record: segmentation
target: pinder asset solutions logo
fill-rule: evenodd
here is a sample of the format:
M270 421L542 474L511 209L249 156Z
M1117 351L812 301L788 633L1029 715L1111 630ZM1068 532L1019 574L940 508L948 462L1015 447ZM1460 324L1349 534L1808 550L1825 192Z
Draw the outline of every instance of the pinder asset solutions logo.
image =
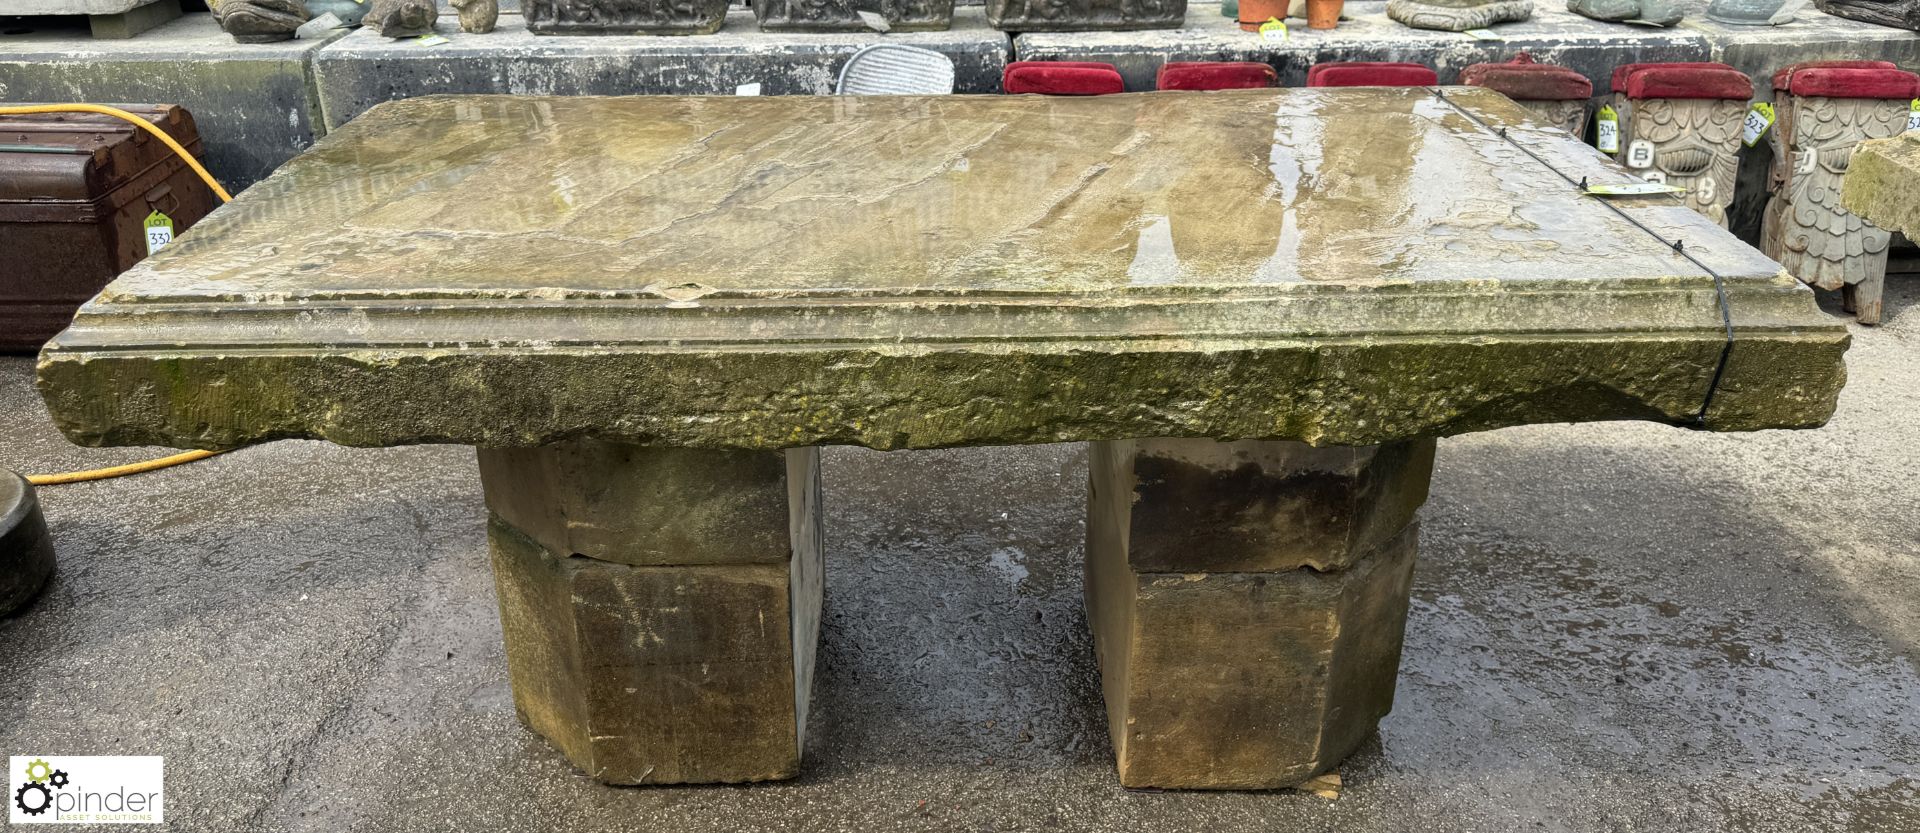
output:
M13 824L69 824L164 823L163 757L155 756L11 756L9 768L12 789L8 820Z

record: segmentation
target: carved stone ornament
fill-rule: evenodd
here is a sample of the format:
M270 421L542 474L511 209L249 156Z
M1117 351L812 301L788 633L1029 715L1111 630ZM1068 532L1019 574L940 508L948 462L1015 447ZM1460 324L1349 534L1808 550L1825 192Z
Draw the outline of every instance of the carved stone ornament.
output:
M1770 135L1775 161L1770 180L1771 196L1762 225L1762 250L1803 281L1823 289L1844 289L1847 306L1863 324L1879 323L1881 296L1891 232L1875 227L1840 206L1841 185L1854 149L1861 140L1895 136L1905 131L1910 103L1900 100L1793 96L1782 91L1776 99L1777 121Z
M458 13L462 31L473 34L484 34L492 32L496 26L499 13L499 0L450 0L450 4Z
M1684 15L1683 9L1662 0L1569 0L1567 7L1569 11L1589 18L1606 22L1622 22L1633 21L1668 27L1678 24Z
M753 5L760 29L768 31L864 31L871 28L860 13L877 14L886 21L888 31L932 31L949 29L952 18L953 0L758 0Z
M264 43L290 40L299 26L307 22L311 16L302 0L226 0L214 7L213 14L222 29L240 43Z
M1545 123L1562 128L1575 137L1581 137L1585 134L1588 112L1587 101L1581 100L1555 101L1539 100L1524 100L1515 102L1537 115Z
M371 8L363 22L365 26L389 38L403 38L416 37L433 32L438 10L433 0L370 0Z
M1532 16L1534 6L1531 0L1390 0L1385 8L1388 17L1411 28L1458 32L1470 29L1484 28L1498 23L1526 20Z
M1614 157L1643 179L1686 188L1685 200L1689 207L1726 227L1728 208L1732 201L1746 101L1728 99L1632 99L1616 94L1611 102L1620 119L1620 149Z
M991 26L1006 31L1079 31L1132 30L1180 27L1184 20L1187 0L985 0L986 13Z
M724 23L727 7L727 0L526 0L523 9L529 30L536 34L635 34L680 35L711 34L720 30Z

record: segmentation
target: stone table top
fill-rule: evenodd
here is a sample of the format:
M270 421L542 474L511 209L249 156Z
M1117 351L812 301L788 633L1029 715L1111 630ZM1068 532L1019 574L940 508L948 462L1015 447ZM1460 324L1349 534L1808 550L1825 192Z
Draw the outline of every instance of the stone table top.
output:
M1720 275L1735 340L1703 427L1725 430L1817 426L1830 415L1842 380L1846 330L1775 264L1668 196L1601 201L1569 182L1630 183L1625 171L1496 94L1473 88L1156 93L1097 97L426 97L381 105L337 131L107 287L42 354L40 385L58 424L78 443L225 447L273 438L313 436L355 446L437 442L516 447L581 436L668 445L767 448L831 443L895 448L1164 436L1285 439L1353 445L1538 422L1626 419L1690 422L1701 410L1727 342L1713 270Z

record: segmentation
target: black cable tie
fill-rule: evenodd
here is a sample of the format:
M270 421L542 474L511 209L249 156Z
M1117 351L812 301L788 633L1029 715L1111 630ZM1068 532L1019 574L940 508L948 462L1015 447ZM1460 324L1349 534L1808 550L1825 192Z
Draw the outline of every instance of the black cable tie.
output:
M1683 242L1676 240L1671 244L1672 250L1704 271L1712 278L1718 310L1724 334L1719 356L1698 412L1681 424L1697 427L1705 427L1707 415L1727 369L1737 339L1724 278L1719 272L1684 249ZM1571 183L1574 179L1522 144L1510 138L1504 128L1495 129L1467 110L1448 100L1448 104L1483 130L1497 133L1499 137L1528 156L1548 171ZM1665 238L1611 202L1602 199L1601 203L1620 217L1661 243L1666 243ZM1589 190L1588 177L1582 176L1578 183L1583 192ZM1445 99L1437 87L1435 97Z

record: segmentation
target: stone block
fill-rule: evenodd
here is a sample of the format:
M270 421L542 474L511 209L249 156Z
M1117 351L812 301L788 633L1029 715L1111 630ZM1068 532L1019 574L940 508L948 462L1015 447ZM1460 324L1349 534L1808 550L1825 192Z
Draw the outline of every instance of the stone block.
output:
M369 32L356 32L320 51L313 61L326 124L337 127L380 102L438 93L495 93L529 95L733 95L741 84L759 83L764 95L821 95L831 93L844 60L864 46L883 42L919 46L944 53L955 61L957 93L996 92L1011 51L1010 38L988 26L979 8L957 11L950 30L925 32L760 33L750 10L732 10L722 31L711 35L664 38L636 37L543 36L530 33L520 15L503 14L495 31L485 35L462 34L449 18L439 29L452 42L427 49L414 42L395 42Z
M1862 142L1854 154L1842 184L1842 203L1850 211L1881 227L1897 231L1911 238L1920 235L1920 201L1913 197L1920 189L1920 134L1905 133L1895 137Z
M89 23L91 33L95 39L124 39L131 38L178 18L183 14L180 0L154 0L145 4L129 8L121 12L90 15Z
M528 29L541 34L620 34L687 35L710 34L721 28L728 6L726 0L605 0L588 4L573 3L566 0L528 0L524 10Z
M985 7L988 19L998 29L1016 32L1062 32L1113 31L1178 28L1181 24L1189 6L1185 0L1051 0L1036 3L1031 0L986 0Z
M1124 786L1193 789L1266 789L1292 786L1333 768L1360 745L1392 707L1418 528L1412 525L1377 552L1334 574L1302 569L1283 573L1136 573L1125 568L1110 545L1088 553L1089 603L1119 778Z
M1095 443L1095 489L1116 488L1131 493L1126 529L1128 563L1137 573L1276 572L1308 567L1322 571L1344 569L1405 529L1426 499L1435 445L1429 440L1364 447L1314 447L1303 444L1260 441L1218 442L1206 439L1150 439Z
M1370 449L1310 449L1296 443L1224 444L1212 454L1195 453L1197 441L1096 442L1091 445L1086 592L1119 776L1126 787L1256 789L1292 786L1334 767L1358 746L1391 708L1417 540L1417 525L1407 518L1423 496L1433 445L1429 439ZM1183 464L1225 473L1246 470L1246 458L1260 459L1264 482L1237 497L1230 488L1141 489L1146 478L1126 474L1152 469L1170 448L1184 450ZM1357 536L1329 535L1324 523L1272 498L1283 490L1289 465L1298 476L1290 481L1309 503L1326 503L1328 472L1343 471L1352 514L1371 514L1378 532ZM1334 569L1289 568L1305 558L1245 557L1252 548L1286 552L1284 531L1290 527L1308 541L1351 540L1355 548L1330 559ZM1184 535L1189 542L1183 562L1171 545ZM1377 488L1396 479L1402 488Z
M478 458L489 511L555 552L632 565L688 565L738 563L784 563L789 556L787 455L807 452L648 449L624 444L579 441L529 449L479 449Z
M764 31L821 32L867 32L872 31L860 12L878 15L888 22L889 32L939 31L951 28L954 0L833 0L829 3L818 0L762 0L752 4L760 28Z
M1462 33L1414 29L1388 19L1381 0L1350 0L1338 29L1317 31L1297 24L1286 41L1270 42L1240 30L1234 19L1220 15L1218 3L1191 3L1181 28L1131 32L1023 33L1015 37L1015 60L1081 60L1114 63L1132 91L1152 91L1159 66L1170 61L1256 61L1270 64L1278 70L1281 86L1304 86L1306 70L1315 63L1330 61L1412 61L1434 67L1444 85L1455 83L1461 70L1475 63L1507 60L1524 50L1541 61L1569 67L1588 77L1603 92L1614 65L1639 61L1704 61L1709 51L1705 38L1697 32L1672 29L1651 29L1598 22L1569 13L1552 3L1538 4L1531 20L1497 26L1501 41L1479 40Z
M788 778L798 773L818 631L822 576L817 451L791 451L786 462L796 498L788 508L792 532L790 559L780 562L635 566L556 552L494 514L489 532L514 701L521 718L590 776L607 783L638 784L738 782Z
M108 44L74 31L37 32L0 39L0 101L17 102L166 103L182 105L193 113L203 139L204 165L231 191L238 193L311 145L320 129L307 58L326 42L321 40L238 45L204 13L190 14L128 40Z

